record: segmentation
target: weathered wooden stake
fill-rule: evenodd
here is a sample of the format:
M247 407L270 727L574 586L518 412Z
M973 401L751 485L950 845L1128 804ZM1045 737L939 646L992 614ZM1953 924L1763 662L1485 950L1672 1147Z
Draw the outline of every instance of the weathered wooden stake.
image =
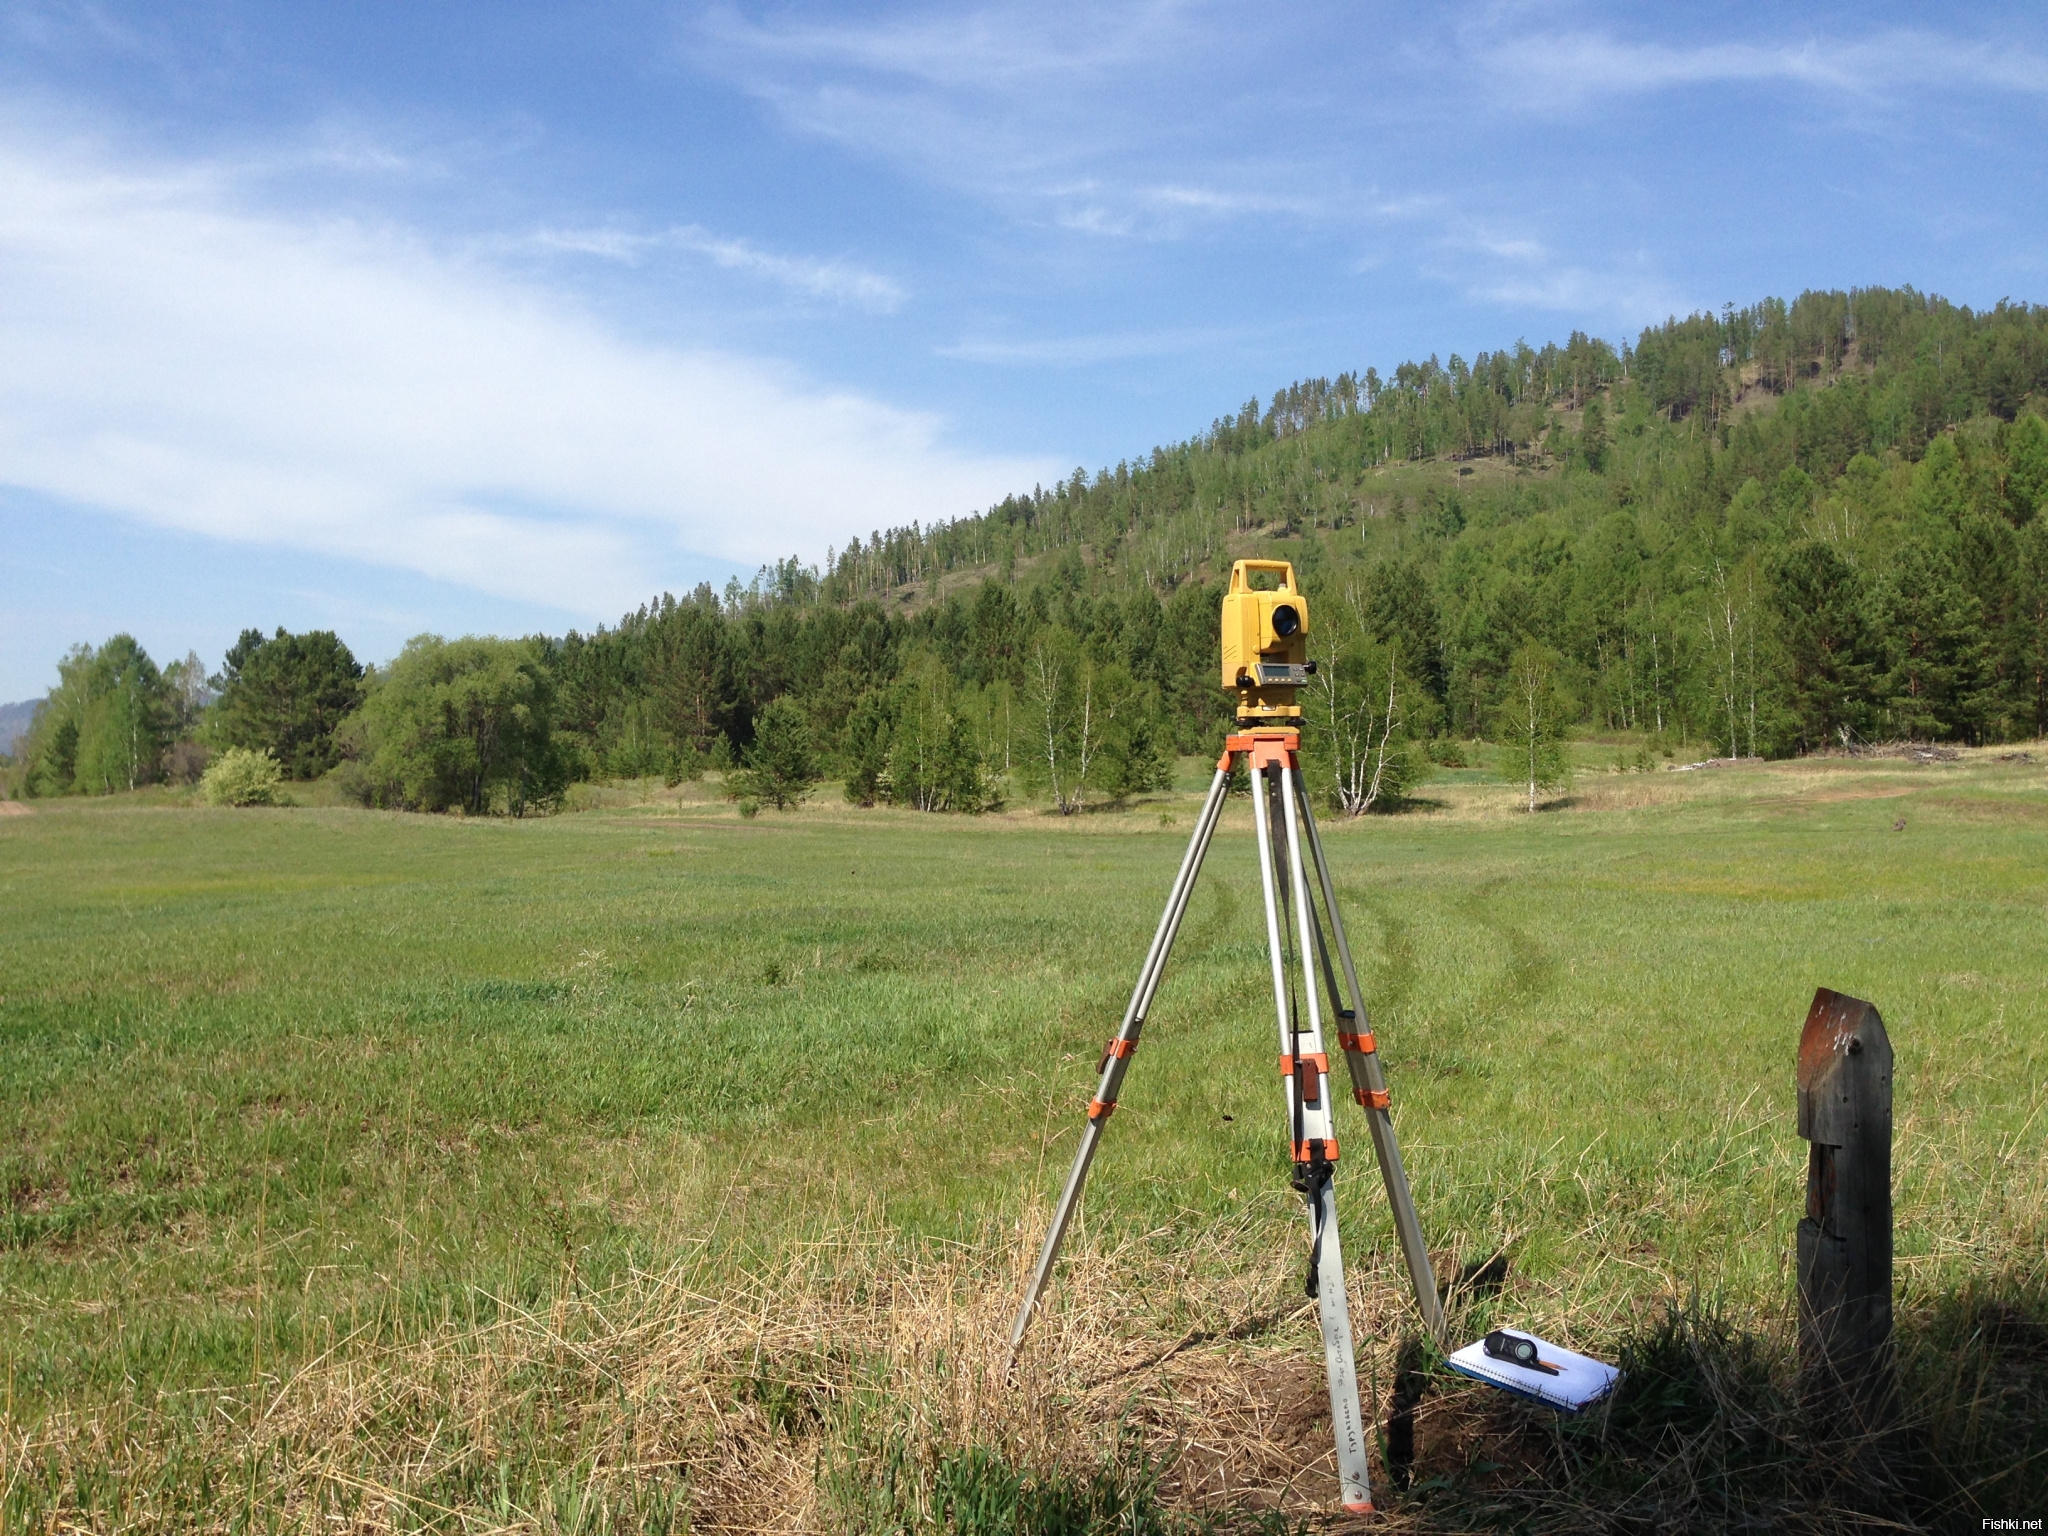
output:
M1798 1226L1798 1301L1802 1400L1827 1440L1861 1443L1866 1457L1879 1454L1879 1439L1893 1422L1896 1404L1892 1344L1892 1208L1890 1179L1893 1052L1877 1009L1866 1002L1821 988L1816 993L1802 1033L1797 1071L1798 1133L1810 1141L1806 1216Z

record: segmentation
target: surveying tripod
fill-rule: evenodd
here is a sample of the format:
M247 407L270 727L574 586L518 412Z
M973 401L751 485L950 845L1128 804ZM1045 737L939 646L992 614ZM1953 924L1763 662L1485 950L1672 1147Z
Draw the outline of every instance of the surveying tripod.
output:
M1232 770L1241 762L1249 769L1280 1050L1279 1059L1294 1167L1293 1186L1307 1201L1311 1243L1307 1294L1318 1301L1342 1505L1353 1512L1371 1511L1366 1445L1332 1185L1338 1150L1323 1029L1322 997L1329 1000L1356 1101L1363 1106L1415 1298L1425 1326L1441 1342L1445 1320L1389 1113L1389 1098L1327 864L1300 770L1293 693L1309 671L1301 662L1252 663L1240 672L1240 722L1253 728L1229 737L1118 1033L1106 1047L1077 1153L1011 1332L1008 1355L1013 1363L1044 1291L1144 1026L1167 959L1226 802ZM1279 652L1290 633L1284 609L1277 640L1267 624L1263 654ZM1267 562L1239 562L1232 579L1232 596L1250 592L1246 572ZM1225 675L1232 668L1231 599L1226 597ZM1287 574L1283 596L1292 595L1292 569L1271 561ZM1297 980L1306 1011L1296 1008Z

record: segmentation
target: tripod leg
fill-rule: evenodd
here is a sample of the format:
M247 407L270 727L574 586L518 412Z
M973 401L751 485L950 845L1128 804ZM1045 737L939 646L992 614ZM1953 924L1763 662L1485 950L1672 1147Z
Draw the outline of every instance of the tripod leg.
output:
M1440 1346L1446 1341L1446 1324L1431 1263L1390 1116L1388 1091L1372 1032L1365 1026L1366 1015L1346 932L1337 905L1333 883L1304 786L1296 780L1301 816L1349 997L1349 1029L1340 1025L1340 1040L1349 1067L1356 1099L1365 1109L1404 1261L1423 1323Z
M1372 1509L1368 1470L1367 1441L1357 1382L1355 1354L1332 1183L1324 1181L1317 1194L1322 1207L1317 1214L1321 1235L1318 1271L1319 1320L1325 1356L1326 1378L1340 1479L1340 1501L1348 1511L1363 1512Z
M1357 1387L1355 1354L1335 1211L1332 1170L1337 1151L1315 980L1306 967L1312 949L1311 918L1291 784L1294 770L1284 760L1271 770L1286 830L1283 849L1263 792L1254 795L1259 835L1261 871L1293 1155L1302 1174L1295 1185L1309 1195L1316 1285L1326 1376L1343 1505L1354 1512L1371 1509L1365 1430ZM1308 1019L1305 1031L1292 1015L1278 898L1276 866L1284 860L1293 895Z
M1049 1279L1107 1121L1115 1107L1122 1082L1142 1029L1185 909L1222 812L1227 793L1228 772L1226 764L1218 767L1118 1033L1105 1050L1100 1081L1073 1163L1011 1332L1006 1367L1013 1364Z

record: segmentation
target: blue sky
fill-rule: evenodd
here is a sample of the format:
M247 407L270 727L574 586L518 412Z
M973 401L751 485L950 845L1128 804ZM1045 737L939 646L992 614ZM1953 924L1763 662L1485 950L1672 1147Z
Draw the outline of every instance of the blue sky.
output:
M39 693L64 646L131 629L159 659L220 653L244 625L337 628L366 661L389 657L410 633L587 629L647 598L895 523L951 517L1070 470L1142 453L1294 378L1589 331L1620 340L1666 315L1818 286L1911 283L1971 304L2048 299L2048 20L2038 8L1136 5L256 4L0 4L0 700Z

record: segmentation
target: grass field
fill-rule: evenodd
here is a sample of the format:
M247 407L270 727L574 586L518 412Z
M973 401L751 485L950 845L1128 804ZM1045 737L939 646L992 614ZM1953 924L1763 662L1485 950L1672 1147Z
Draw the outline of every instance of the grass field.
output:
M1068 820L1022 811L970 820L817 804L752 820L688 784L672 792L600 791L578 813L514 823L320 809L208 811L160 791L0 818L0 1315L6 1357L0 1507L7 1529L624 1529L971 1526L969 1507L1048 1509L1294 1507L1326 1496L1312 1321L1297 1303L1304 1244L1286 1173L1249 812L1235 805L1204 875L1045 1323L1014 1390L990 1364L1196 806L1192 791ZM1703 1524L1834 1519L1804 1488L1786 1408L1792 1234L1804 1193L1790 1082L1798 1028L1817 984L1876 1001L1897 1049L1898 1290L1920 1521L2048 1513L2048 1115L2048 769L2035 762L1827 762L1582 778L1569 804L1530 818L1476 769L1437 779L1428 811L1326 828L1423 1220L1448 1276L1505 1253L1505 1283L1457 1293L1459 1332L1506 1317L1640 1366L1599 1447L1425 1366L1411 1486L1380 1501L1416 1527L1637 1528L1684 1508ZM1372 1416L1382 1418L1410 1320L1361 1122L1338 1186Z

